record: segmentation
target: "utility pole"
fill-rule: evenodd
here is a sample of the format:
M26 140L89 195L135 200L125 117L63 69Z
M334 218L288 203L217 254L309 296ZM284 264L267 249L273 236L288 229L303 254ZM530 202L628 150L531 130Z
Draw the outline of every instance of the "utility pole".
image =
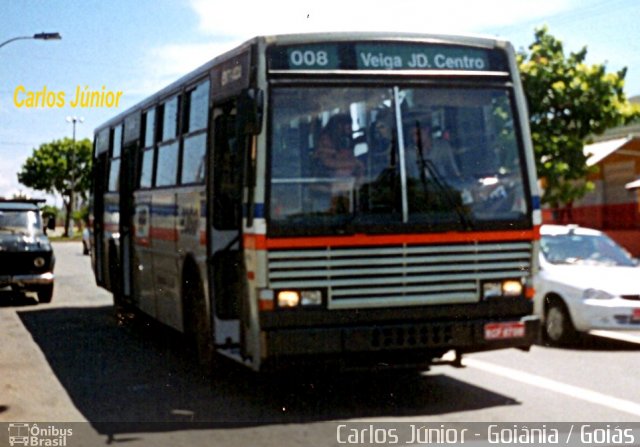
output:
M76 210L75 198L76 179L75 177L76 159L76 124L84 122L84 118L73 116L66 117L66 122L72 123L72 140L73 144L72 146L71 157L69 161L70 173L70 206L69 208L71 214ZM68 237L73 235L73 221L72 216L67 216L67 225L66 232Z

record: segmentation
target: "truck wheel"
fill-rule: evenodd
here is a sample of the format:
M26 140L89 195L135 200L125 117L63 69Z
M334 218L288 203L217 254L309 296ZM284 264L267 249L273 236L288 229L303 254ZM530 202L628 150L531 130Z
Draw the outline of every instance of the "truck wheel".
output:
M39 286L37 290L36 291L38 298L39 303L50 303L52 299L54 286L53 284L49 284L47 285Z

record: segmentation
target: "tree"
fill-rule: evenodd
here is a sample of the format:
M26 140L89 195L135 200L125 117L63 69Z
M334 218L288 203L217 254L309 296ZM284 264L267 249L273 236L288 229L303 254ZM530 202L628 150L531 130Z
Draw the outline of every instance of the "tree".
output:
M517 55L524 89L527 95L533 144L537 162L537 172L546 187L542 201L555 209L565 205L570 209L573 202L592 190L594 186L586 177L597 168L587 166L587 156L583 152L584 143L589 143L592 136L600 134L609 128L624 124L638 117L638 109L629 103L623 91L626 68L614 73L607 73L604 64L589 65L585 63L587 52L586 46L565 58L562 42L549 34L547 27L535 29L535 41L528 47L529 51L520 50Z
M41 210L42 216L46 219L50 218L57 219L59 211L55 206L47 205L42 205Z
M90 186L91 176L92 144L88 138L74 143L72 139L65 138L43 144L37 149L33 149L33 154L25 162L18 174L18 179L20 183L37 190L61 194L66 212L64 237L68 237L69 224L72 213L72 206L78 193L85 198Z

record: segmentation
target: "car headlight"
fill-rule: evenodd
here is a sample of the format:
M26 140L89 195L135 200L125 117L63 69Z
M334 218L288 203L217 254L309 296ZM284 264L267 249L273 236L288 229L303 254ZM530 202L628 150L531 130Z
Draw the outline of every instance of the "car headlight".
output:
M46 264L46 260L42 257L38 256L40 257L36 257L33 261L34 266L37 268L42 268Z
M584 291L582 296L583 300L592 299L605 300L609 299L613 299L615 296L605 291L591 288Z

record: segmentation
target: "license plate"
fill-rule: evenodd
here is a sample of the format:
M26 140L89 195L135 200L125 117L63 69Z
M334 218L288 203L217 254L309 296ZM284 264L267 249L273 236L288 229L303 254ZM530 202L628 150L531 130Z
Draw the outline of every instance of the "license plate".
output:
M495 340L517 338L524 338L526 331L524 322L509 322L507 323L489 323L484 325L484 336L486 340Z
M632 321L640 321L640 309L634 309L632 315Z

